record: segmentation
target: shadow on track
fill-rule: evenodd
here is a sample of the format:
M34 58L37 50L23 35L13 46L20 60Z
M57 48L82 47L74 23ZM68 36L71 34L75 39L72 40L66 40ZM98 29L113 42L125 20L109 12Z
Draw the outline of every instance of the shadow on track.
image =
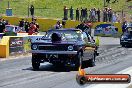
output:
M78 70L76 70L71 67L59 66L55 66L51 64L45 64L47 65L42 65L38 68L40 69L36 71L43 71L56 72L65 72L76 71ZM21 69L23 70L27 70L34 71L32 67L28 67L30 68Z

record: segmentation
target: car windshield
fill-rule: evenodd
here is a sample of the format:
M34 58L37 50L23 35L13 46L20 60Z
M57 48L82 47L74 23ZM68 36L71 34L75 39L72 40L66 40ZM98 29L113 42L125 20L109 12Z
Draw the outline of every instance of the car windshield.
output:
M6 26L6 31L13 31L14 27L10 26Z
M81 31L77 30L78 31L68 30L51 30L47 32L46 37L47 38L51 38L51 37L53 33L57 33L60 34L63 41L74 41L82 39L81 38Z

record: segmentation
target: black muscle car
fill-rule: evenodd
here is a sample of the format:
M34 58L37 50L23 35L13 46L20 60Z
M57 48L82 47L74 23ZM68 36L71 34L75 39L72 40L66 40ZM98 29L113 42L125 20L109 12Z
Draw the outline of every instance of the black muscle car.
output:
M126 32L123 33L120 38L120 45L123 47L132 46L132 26L130 26L126 28Z
M88 34L78 29L52 29L47 32L45 37L43 37L41 42L35 42L31 44L32 62L32 66L34 70L38 70L40 65L40 63L47 62L51 63L56 66L57 65L72 66L76 68L77 68L81 65L86 66L84 65L93 66L95 65L95 58L97 54L97 46L96 46L94 41L92 37Z

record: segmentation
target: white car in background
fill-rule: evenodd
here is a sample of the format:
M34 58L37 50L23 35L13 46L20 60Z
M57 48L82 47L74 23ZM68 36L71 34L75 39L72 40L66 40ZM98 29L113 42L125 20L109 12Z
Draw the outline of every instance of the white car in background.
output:
M19 26L11 25L6 25L4 32L6 33L7 32L12 32L16 33L20 31L20 27Z

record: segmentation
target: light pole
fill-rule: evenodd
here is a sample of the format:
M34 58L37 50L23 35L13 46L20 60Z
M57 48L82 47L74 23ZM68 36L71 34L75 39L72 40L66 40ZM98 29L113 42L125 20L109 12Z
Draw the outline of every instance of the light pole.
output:
M10 8L10 2L8 0L8 8Z

